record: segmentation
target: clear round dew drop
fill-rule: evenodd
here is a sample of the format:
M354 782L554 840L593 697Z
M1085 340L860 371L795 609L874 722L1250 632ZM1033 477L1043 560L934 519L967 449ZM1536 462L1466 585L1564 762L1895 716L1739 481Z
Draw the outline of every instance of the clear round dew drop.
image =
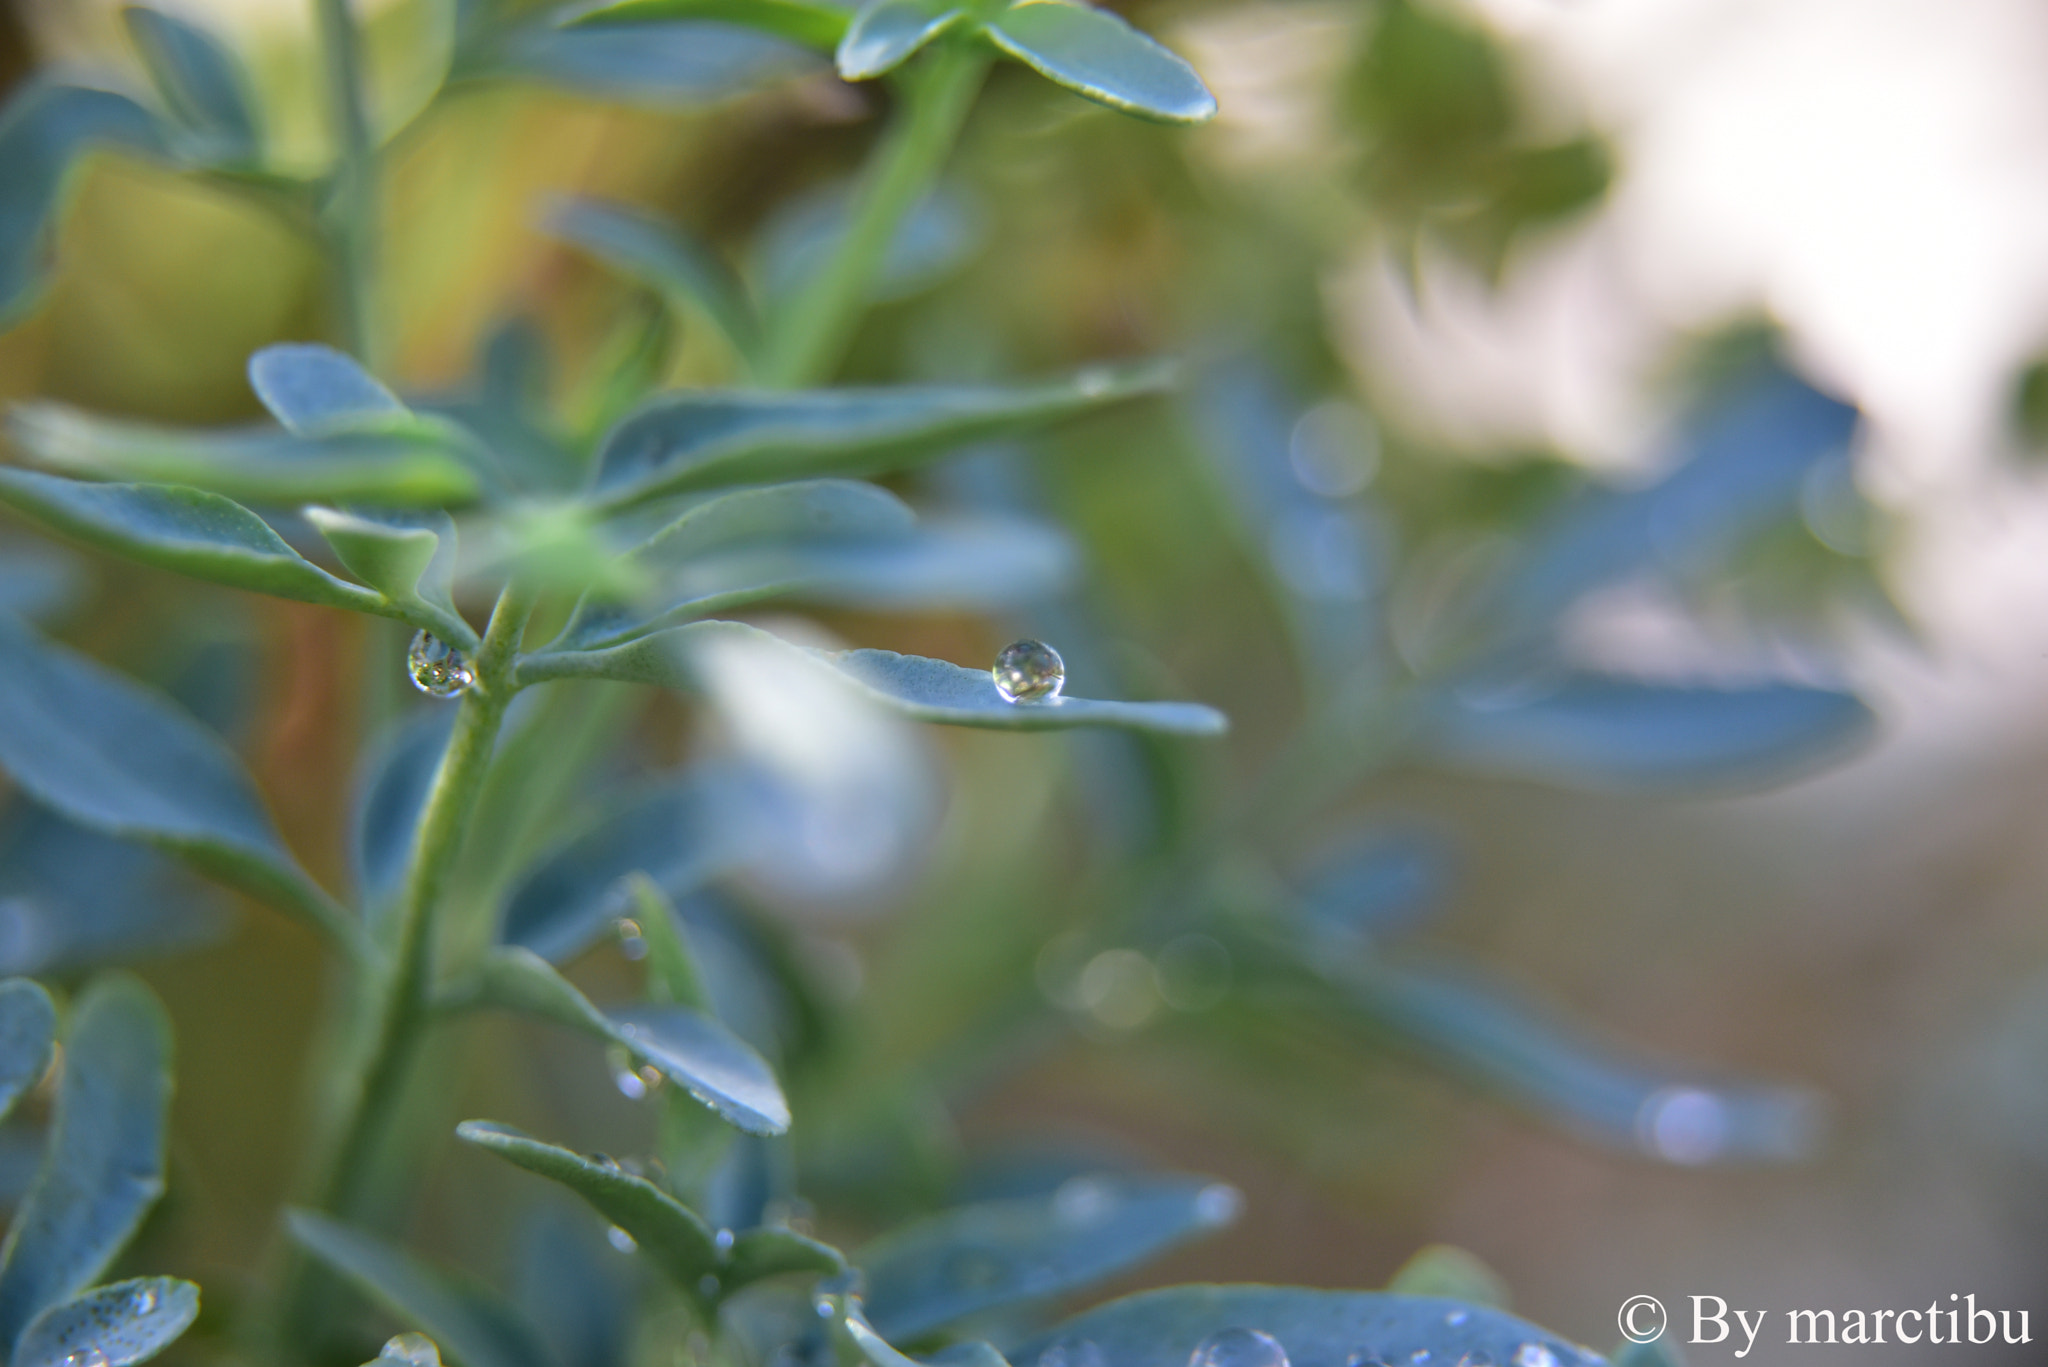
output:
M439 698L455 697L470 688L475 680L474 670L467 657L432 634L423 630L415 635L409 648L407 662L409 676L420 691Z
M1093 1341L1083 1338L1058 1340L1044 1350L1037 1360L1036 1367L1105 1367L1104 1353Z
M410 1364L414 1367L441 1367L441 1359L436 1344L423 1334L412 1331L394 1336L386 1342L380 1354L382 1358Z
M1219 1331L1202 1340L1191 1353L1187 1367L1290 1367L1288 1355L1280 1343L1270 1335L1257 1330L1233 1327Z
M1065 682L1064 662L1056 650L1040 641L1026 639L1011 643L998 654L991 672L996 688L1005 701L1015 704L1049 702L1058 698Z
M1520 1344L1512 1360L1514 1367L1560 1367L1559 1358L1545 1345L1533 1341Z

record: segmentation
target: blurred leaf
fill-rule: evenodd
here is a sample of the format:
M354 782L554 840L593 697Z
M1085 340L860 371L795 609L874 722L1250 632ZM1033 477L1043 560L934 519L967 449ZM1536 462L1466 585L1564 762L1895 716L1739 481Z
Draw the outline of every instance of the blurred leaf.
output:
M2033 361L2024 367L2013 384L2010 409L2013 425L2028 453L2037 458L2048 451L2048 357Z
M526 1215L515 1298L545 1336L555 1356L565 1367L623 1367L633 1318L625 1280L617 1273L618 1255L588 1221L561 1202L541 1204Z
M1129 114L1174 123L1201 123L1216 115L1216 100L1190 65L1110 12L1068 0L1023 0L997 13L985 30L998 48L1069 90Z
M391 733L371 753L359 782L350 825L351 861L361 904L373 918L394 900L411 856L418 824L453 726L454 711L442 707L420 711Z
M458 1282L408 1254L350 1226L309 1210L287 1210L285 1223L293 1239L400 1319L419 1326L461 1367L555 1367L537 1333L511 1308L483 1289Z
M891 1339L910 1340L990 1311L1037 1302L1111 1278L1173 1247L1232 1222L1240 1205L1236 1191L1200 1178L1104 1175L1071 1178L1049 1197L993 1202L958 1208L899 1227L856 1253L852 1261L865 1273L867 1313L876 1330Z
M0 617L0 764L26 792L84 826L160 846L214 877L304 916L349 944L358 939L357 925L304 873L286 850L239 762L221 741L155 693L15 623Z
M125 1367L154 1357L182 1334L198 1315L200 1291L196 1284L173 1278L155 1277L116 1282L45 1310L27 1328L15 1349L9 1367Z
M1549 1359L1576 1367L1597 1367L1598 1357L1518 1318L1490 1308L1431 1298L1285 1287L1223 1285L1170 1287L1129 1296L1083 1313L1010 1355L1020 1367L1032 1367L1048 1349L1061 1344L1091 1343L1104 1361L1120 1367L1182 1367L1205 1338L1225 1330L1252 1327L1275 1338L1293 1361L1314 1364L1366 1361L1447 1363L1490 1361L1519 1366Z
M129 34L168 113L193 137L195 160L242 165L258 161L261 145L259 126L248 95L248 82L233 54L209 31L150 5L128 5L122 13Z
M598 99L663 108L683 108L721 101L812 69L815 59L779 36L720 21L725 15L706 13L702 22L641 23L560 28L542 20L511 32L462 74L469 77L528 80L566 88Z
M545 222L549 233L580 247L621 274L653 288L674 307L690 306L710 321L742 358L750 355L758 337L758 321L741 281L715 251L676 226L629 207L588 199L569 199L558 205Z
M635 28L663 21L713 20L736 24L796 40L814 48L830 50L840 42L852 18L856 5L828 0L623 0L619 3L597 5L576 16L575 26L602 29L617 27Z
M714 1010L700 967L673 905L654 882L644 874L634 874L629 881L635 919L646 947L647 996L651 1002L676 1004L702 1013Z
M251 388L268 411L293 435L310 438L342 432L384 430L411 417L410 411L392 393L349 356L329 346L312 343L284 343L264 347L251 355L246 365Z
M925 1361L933 1367L1010 1367L1008 1361L994 1345L982 1340L970 1340L953 1343L928 1355Z
M788 1229L764 1225L737 1235L720 1276L727 1295L769 1277L796 1274L835 1276L846 1270L846 1260L836 1249Z
M76 1003L64 1041L64 1064L49 1147L36 1183L19 1208L0 1251L0 1344L14 1344L39 1313L72 1297L99 1277L122 1249L163 1191L164 1134L170 1094L170 1024L154 996L136 979L116 973L96 980Z
M223 496L176 485L90 483L0 466L0 501L79 541L144 564L254 592L357 611L381 612L384 606L378 597L307 562L255 514Z
M901 218L865 291L869 303L895 302L926 291L957 271L979 248L985 232L973 204L956 188L942 184L918 199ZM794 297L812 273L829 267L852 218L855 184L843 180L793 197L779 206L757 233L753 250L753 273L770 312Z
M1480 1259L1464 1249L1443 1243L1425 1246L1400 1267L1387 1284L1387 1292L1407 1296L1432 1297L1508 1310L1512 1301L1507 1283Z
M614 428L601 445L593 488L606 506L616 508L690 490L827 475L870 474L933 458L975 438L1030 429L1124 400L1161 391L1170 380L1170 371L1157 365L1095 367L1069 379L1003 387L906 386L870 389L850 388L794 392L682 391L658 397Z
M11 326L36 302L48 271L48 235L72 167L93 147L116 147L157 156L166 150L160 125L151 113L124 95L32 78L21 85L0 113L0 327Z
M47 993L40 985L26 978L11 978L0 983L0 1119L5 1117L19 1098L42 1078L50 1063L56 1032L55 1009Z
M1334 949L1365 950L1374 940L1407 932L1434 910L1445 896L1450 880L1450 852L1441 840L1422 830L1394 828L1362 832L1325 851L1301 878L1291 911L1301 925Z
M722 1257L713 1233L697 1215L647 1179L625 1172L609 1159L592 1159L533 1139L509 1127L473 1119L457 1126L458 1138L570 1189L614 1226L630 1234L640 1250L690 1298L698 1298L701 1278L719 1273Z
M1500 53L1482 30L1457 15L1415 0L1387 0L1375 12L1349 86L1351 107L1369 141L1370 156L1382 161L1398 161L1401 175L1451 174L1497 147L1515 131L1511 95Z
M1868 706L1849 693L1789 684L1770 684L1730 689L1654 685L1594 676L1571 676L1525 699L1439 694L1421 738L1429 753L1455 767L1536 780L1589 791L1745 791L1775 786L1837 763L1872 736L1876 721Z
M0 547L0 611L41 623L74 609L84 592L87 578L83 567L74 556L53 546L17 544Z
M1609 1367L1686 1367L1686 1361L1680 1350L1664 1337L1647 1343L1624 1342L1609 1358Z
M938 35L967 17L965 10L944 0L868 0L856 15L837 47L835 60L840 77L849 81L873 79L895 69Z
M465 651L475 651L480 642L453 602L457 544L455 524L444 514L354 513L314 506L302 511L349 570L379 592L406 621Z
M434 506L469 501L478 493L478 477L458 453L459 438L452 428L422 426L401 432L339 433L309 439L266 428L176 430L102 418L54 402L15 406L8 418L7 437L37 461L60 469L100 477L195 486L248 503L296 505L310 501L361 502L401 506Z
M518 676L522 684L567 677L601 678L692 691L698 686L687 659L691 651L731 637L769 642L833 673L890 710L926 722L1005 730L1051 730L1098 725L1192 735L1220 735L1229 725L1221 712L1196 703L1099 701L1065 696L1050 702L1014 704L1004 701L987 670L968 669L942 661L873 650L824 652L791 645L753 627L734 622L704 621L682 624L615 648L587 651L553 651L523 659Z

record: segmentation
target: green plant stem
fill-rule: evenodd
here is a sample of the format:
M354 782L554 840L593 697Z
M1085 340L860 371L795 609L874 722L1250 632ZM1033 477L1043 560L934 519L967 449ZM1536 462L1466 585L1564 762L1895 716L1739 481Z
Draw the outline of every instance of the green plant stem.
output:
M368 367L375 370L378 335L375 319L376 269L376 229L378 213L377 157L366 108L359 33L348 0L315 0L336 158L320 216L330 242L336 271L336 293L346 347Z
M874 281L903 218L931 188L952 149L983 80L989 60L980 43L941 40L908 71L900 86L902 104L858 187L848 227L829 261L805 280L775 321L758 374L772 387L799 388L828 380L845 355Z

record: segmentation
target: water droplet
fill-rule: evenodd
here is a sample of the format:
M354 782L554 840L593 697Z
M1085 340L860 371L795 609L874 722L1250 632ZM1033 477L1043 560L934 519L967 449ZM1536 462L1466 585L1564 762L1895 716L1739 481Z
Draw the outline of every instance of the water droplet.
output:
M633 1253L637 1248L637 1242L630 1233L618 1226L611 1226L607 1232L607 1238L612 1247L622 1253Z
M1115 382L1115 371L1108 367L1098 366L1084 369L1076 376L1075 387L1081 395L1088 398L1099 398L1111 392Z
M1452 1327L1461 1326L1469 1317L1469 1313L1463 1309L1457 1309L1446 1314L1445 1319L1446 1324Z
M96 1347L79 1350L66 1355L60 1362L59 1367L110 1367L110 1359L104 1351Z
M1104 1367L1104 1356L1100 1348L1093 1341L1085 1339L1059 1339L1042 1352L1037 1360L1036 1367Z
M813 1301L813 1308L819 1318L832 1318L834 1310L830 1300L824 1297L819 1297Z
M1059 696L1065 681L1064 661L1052 647L1036 640L1025 639L1014 642L1000 652L992 669L992 676L999 694L1009 703L1041 703L1055 701Z
M588 1161L604 1170L616 1172L620 1170L617 1160L602 1151L594 1151L588 1155Z
M1187 1367L1290 1367L1288 1356L1280 1343L1273 1337L1260 1331L1235 1327L1222 1330L1203 1339L1191 1353Z
M1198 1220L1205 1225L1213 1227L1231 1224L1242 1210L1242 1196L1234 1187L1223 1183L1215 1183L1204 1188L1196 1197L1195 1212Z
M1540 1343L1531 1341L1520 1344L1512 1360L1514 1367L1560 1367L1559 1360L1549 1347Z
M1645 1150L1670 1162L1686 1165L1703 1165L1722 1157L1727 1145L1730 1122L1727 1105L1713 1093L1697 1088L1674 1087L1657 1090L1641 1104L1637 1118L1638 1134Z
M1409 1355L1407 1361L1411 1367L1422 1367L1431 1360L1432 1354L1429 1349L1418 1349Z
M1496 1361L1492 1355L1482 1350L1476 1350L1464 1355L1460 1360L1459 1367L1496 1367Z
M145 1286L135 1292L131 1300L131 1313L138 1315L145 1315L155 1311L158 1301L158 1295L153 1287Z
M618 1070L614 1075L615 1084L620 1092L629 1099L638 1100L645 1098L648 1092L648 1088L638 1071L629 1068Z
M629 961L639 961L646 956L648 949L640 924L632 918L620 917L614 923L614 930L618 938L621 952Z
M412 640L407 656L408 672L417 688L433 697L446 698L456 696L471 687L476 679L473 668L465 656L429 632L419 631Z
M1346 1358L1345 1367L1388 1367L1388 1362L1375 1348L1365 1347L1354 1351Z
M405 1332L388 1339L381 1352L381 1357L411 1364L415 1367L440 1367L441 1360L436 1344L425 1335L417 1332Z
M1081 1176L1066 1180L1055 1192L1053 1202L1055 1216L1065 1224L1090 1226L1103 1218L1117 1205L1118 1197L1111 1184L1101 1177Z

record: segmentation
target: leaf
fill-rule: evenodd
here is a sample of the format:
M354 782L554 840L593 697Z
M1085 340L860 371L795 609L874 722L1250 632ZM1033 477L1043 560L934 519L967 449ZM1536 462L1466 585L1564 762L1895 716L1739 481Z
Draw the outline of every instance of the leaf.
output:
M830 50L840 42L854 14L855 4L822 0L625 0L621 3L601 4L579 14L573 24L588 28L636 27L660 22L710 20L740 25L791 39L817 49Z
M761 630L736 622L704 621L683 624L619 646L591 651L552 651L523 659L517 676L522 685L565 677L601 678L692 691L699 687L688 660L692 653L726 640L767 641L825 670L889 709L922 721L990 729L1051 730L1083 726L1115 726L1173 734L1216 735L1227 729L1227 720L1216 710L1195 703L1098 701L1064 696L1052 702L1013 704L1003 701L987 671L971 670L942 661L873 650L823 652L790 645Z
M200 1288L190 1281L156 1276L113 1283L43 1311L27 1328L12 1355L10 1367L123 1367L152 1358L180 1336L198 1316Z
M17 544L0 548L0 610L33 621L46 621L73 611L83 596L86 580L84 569L74 556L57 548L35 544Z
M458 1282L410 1255L352 1227L310 1210L287 1210L285 1223L293 1239L400 1319L418 1326L461 1367L553 1367L552 1360L537 1333L511 1308L480 1288Z
M331 347L315 343L285 343L263 347L251 355L246 366L251 387L266 409L293 435L310 438L339 432L384 430L411 418L410 410L351 357Z
M51 222L58 210L70 170L93 147L116 147L155 156L166 151L161 128L152 113L124 95L36 78L25 83L0 113L0 327L11 326L35 303L47 273L47 245Z
M1444 1244L1432 1244L1420 1250L1398 1269L1387 1285L1388 1292L1402 1295L1435 1297L1506 1310L1510 1308L1510 1294L1506 1282L1481 1260L1464 1249Z
M377 596L320 569L300 556L255 514L221 495L173 485L89 483L0 466L0 501L83 543L152 566L255 592L358 611L381 611Z
M871 79L894 70L934 38L968 16L963 9L940 0L871 0L860 9L837 47L835 61L841 78L851 81Z
M631 1235L640 1250L689 1297L698 1297L701 1277L718 1274L722 1257L713 1233L697 1215L647 1179L627 1172L610 1159L593 1159L531 1138L511 1128L490 1122L471 1120L457 1126L458 1138L570 1189L614 1226Z
M1306 1367L1338 1367L1352 1361L1456 1363L1488 1360L1517 1367L1542 1360L1544 1351L1562 1367L1598 1367L1598 1356L1502 1311L1433 1298L1287 1287L1193 1285L1154 1290L1116 1300L1073 1318L1011 1354L1018 1367L1033 1367L1053 1345L1087 1343L1115 1367L1184 1367L1202 1339L1227 1329L1252 1328L1276 1338L1293 1362Z
M1093 100L1130 114L1171 123L1201 123L1216 115L1216 100L1190 65L1110 12L1066 0L1023 0L996 14L985 30L997 47L1057 84Z
M783 38L716 20L723 16L706 14L703 21L558 28L546 23L530 24L511 33L470 76L528 80L566 88L600 99L659 108L683 108L718 102L811 70L815 59Z
M696 958L673 905L654 882L644 874L631 875L628 883L636 921L645 945L647 993L650 1002L671 1003L709 1014L714 1009Z
M616 508L690 490L819 476L876 473L935 456L977 438L1026 430L1119 401L1162 390L1170 373L1157 365L1093 368L1069 379L1006 387L936 386L800 391L681 391L656 398L611 430L600 448L594 488L605 507Z
M184 859L211 876L296 912L350 944L358 941L358 925L292 860L239 763L220 740L159 696L12 621L0 617L0 764L26 792L80 824L111 834L146 841Z
M758 321L743 285L728 265L710 248L675 226L636 209L591 199L570 198L560 203L546 219L546 228L552 235L582 248L623 275L652 287L674 307L691 306L708 319L742 357L749 355L758 338Z
M1438 696L1420 740L1431 753L1453 766L1594 791L1747 791L1779 785L1836 763L1871 737L1876 717L1852 694L1790 684L1771 684L1729 689L1654 685L1594 676L1574 676L1525 700L1492 701L1450 693Z
M1451 881L1452 856L1444 841L1428 831L1395 826L1358 833L1323 853L1302 878L1290 912L1297 924L1339 952L1360 950L1377 940L1405 933L1431 914L1444 899Z
M244 74L232 53L211 33L160 9L145 5L129 5L122 11L127 30L167 111L193 138L195 159L219 163L244 164L258 160L261 139Z
M392 613L464 651L473 653L481 642L453 603L457 533L453 521L440 512L416 515L350 513L316 506L303 509L303 515L316 527L346 567L382 595Z
M359 787L350 825L350 846L355 883L363 906L373 917L394 901L413 849L416 830L455 720L452 709L431 708L421 711L387 737L372 754Z
M56 1029L55 1009L47 993L40 985L26 978L12 978L0 983L0 1119L4 1119L17 1100L40 1080L50 1064Z
M1316 964L1337 987L1350 1010L1486 1086L1595 1142L1678 1164L1796 1161L1814 1150L1824 1118L1817 1099L1804 1088L1747 1084L1730 1087L1625 1057L1515 1000L1504 985L1442 970L1394 969L1364 961L1335 965L1326 960Z
M633 1317L627 1277L621 1277L618 1256L601 1233L564 1202L538 1204L523 1215L514 1293L516 1302L544 1335L556 1359L566 1367L624 1367Z
M52 1134L42 1169L0 1247L0 1345L15 1343L39 1312L68 1299L96 1280L122 1249L163 1191L164 1134L170 1091L170 1025L159 1003L139 981L122 974L97 979L77 1003L64 1042L64 1065Z
M846 1271L846 1260L836 1249L788 1229L764 1225L737 1235L720 1278L728 1295L758 1281L777 1276L796 1274L835 1276Z
M974 204L956 185L941 184L918 198L902 216L865 290L868 303L886 303L906 299L938 284L970 260L984 238L983 224ZM768 311L777 310L795 296L814 273L830 266L853 217L856 183L842 179L784 200L757 232L753 252L753 275Z
M903 1226L856 1253L852 1261L865 1273L867 1316L878 1332L893 1340L915 1340L966 1319L1003 1308L1035 1303L1110 1278L1175 1246L1230 1223L1241 1201L1234 1189L1199 1178L1099 1175L1073 1178L1047 1197L990 1202L958 1208Z
M350 432L305 439L268 428L181 431L97 417L60 403L18 404L7 417L7 437L44 466L97 477L194 486L245 502L292 505L315 501L362 502L393 506L436 506L466 502L478 494L478 475L455 453L460 440L452 426L423 424L400 432Z

